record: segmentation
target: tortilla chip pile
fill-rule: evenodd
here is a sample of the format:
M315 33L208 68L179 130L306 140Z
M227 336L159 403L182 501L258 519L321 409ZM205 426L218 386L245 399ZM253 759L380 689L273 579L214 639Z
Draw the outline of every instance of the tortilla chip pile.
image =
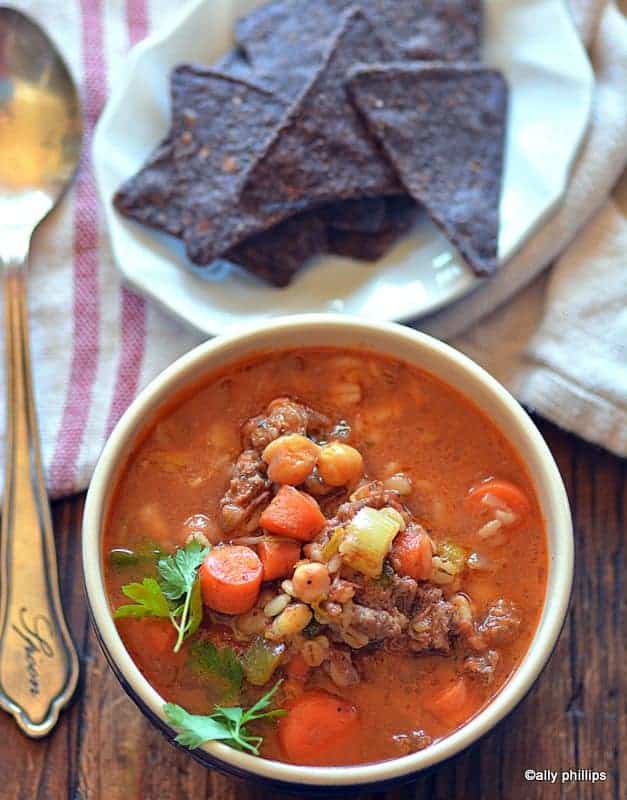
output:
M171 130L141 170L117 191L114 204L126 216L182 239L190 260L202 266L224 258L275 285L285 286L308 257L327 252L365 260L377 260L412 223L422 206L478 275L490 275L497 267L498 216L507 105L507 86L499 73L478 65L481 17L480 0L315 0L276 0L256 9L236 24L237 47L210 69L183 64L171 75Z

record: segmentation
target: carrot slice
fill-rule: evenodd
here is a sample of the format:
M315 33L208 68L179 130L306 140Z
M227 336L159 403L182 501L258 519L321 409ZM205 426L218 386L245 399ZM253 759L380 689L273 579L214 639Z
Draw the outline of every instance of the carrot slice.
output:
M326 520L318 504L314 498L288 485L283 485L260 517L260 526L272 533L307 542L312 540L325 524Z
M242 614L252 609L258 597L262 580L263 569L262 564L254 550L246 546L230 545L214 548L205 559L199 569L202 598L205 605L218 612L228 614Z
M465 679L460 677L448 687L423 701L423 706L435 717L449 725L458 726L465 722L472 714L474 710L474 701Z
M526 494L516 485L508 481L501 479L492 478L477 485L470 490L466 498L466 504L474 510L480 510L485 507L483 501L487 495L491 495L508 506L511 511L522 517L528 513L530 509L530 503Z
M402 575L411 577L416 580L427 580L431 574L433 568L432 561L433 553L430 539L426 533L409 528L396 536L393 542L390 557L395 571Z
M285 541L262 541L257 546L257 553L263 565L263 581L270 581L282 578L289 577L292 573L295 563L300 559L301 553L301 545L295 542Z
M300 764L316 765L329 754L341 748L358 727L358 713L356 707L347 700L320 690L303 693L293 704L285 717L281 718L278 727L279 742L287 759L293 763Z

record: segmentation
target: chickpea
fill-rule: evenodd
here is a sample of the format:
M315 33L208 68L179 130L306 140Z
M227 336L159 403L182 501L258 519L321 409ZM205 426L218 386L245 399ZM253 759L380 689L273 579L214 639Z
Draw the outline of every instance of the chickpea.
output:
M323 480L330 486L343 486L358 480L363 475L363 459L359 451L349 445L338 442L332 442L322 448L318 460L318 470Z
M314 562L299 565L294 572L292 579L292 583L294 595L306 603L313 603L323 598L328 594L330 587L330 578L327 566Z
M266 446L261 456L268 465L268 477L275 483L296 486L304 482L313 470L317 462L320 451L320 447L314 442L301 434L286 434L278 438Z

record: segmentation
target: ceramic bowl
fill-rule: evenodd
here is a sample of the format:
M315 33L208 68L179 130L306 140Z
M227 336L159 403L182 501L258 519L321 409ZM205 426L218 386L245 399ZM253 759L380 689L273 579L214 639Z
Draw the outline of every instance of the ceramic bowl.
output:
M507 683L485 708L460 729L422 751L389 761L344 767L304 767L268 760L242 753L220 743L210 743L192 753L204 765L292 791L346 791L349 787L385 785L406 779L449 758L475 742L505 717L528 692L552 653L568 609L573 570L573 538L569 506L562 480L548 447L526 412L497 381L471 360L440 341L410 329L391 323L368 323L349 318L330 315L289 316L232 336L211 339L179 359L146 387L127 410L110 436L97 465L86 500L83 528L83 562L88 601L93 622L105 654L129 696L171 740L176 733L168 726L162 708L165 701L137 669L116 629L105 591L102 563L102 538L109 505L118 475L147 425L180 391L216 371L256 353L305 346L335 346L369 350L407 362L433 374L466 396L504 433L526 465L537 494L547 530L549 561L547 591L542 615L530 648Z

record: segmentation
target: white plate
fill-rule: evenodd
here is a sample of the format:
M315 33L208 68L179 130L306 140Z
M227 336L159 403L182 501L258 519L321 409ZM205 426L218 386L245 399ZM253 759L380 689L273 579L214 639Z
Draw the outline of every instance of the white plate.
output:
M93 147L95 173L118 266L129 283L196 328L208 334L220 333L282 314L319 311L341 311L374 320L406 321L434 311L482 285L432 223L424 220L380 261L373 265L332 256L313 259L284 290L270 287L239 269L220 261L203 271L193 271L180 243L121 217L110 203L116 187L138 169L169 127L168 77L171 67L186 60L210 65L231 46L234 19L261 2L257 0L192 0L170 27L151 36L131 51L122 81L115 87L96 128ZM594 77L568 12L561 0L485 0L484 62L503 70L511 89L499 242L499 260L506 261L559 202L567 184L572 164L587 127Z

